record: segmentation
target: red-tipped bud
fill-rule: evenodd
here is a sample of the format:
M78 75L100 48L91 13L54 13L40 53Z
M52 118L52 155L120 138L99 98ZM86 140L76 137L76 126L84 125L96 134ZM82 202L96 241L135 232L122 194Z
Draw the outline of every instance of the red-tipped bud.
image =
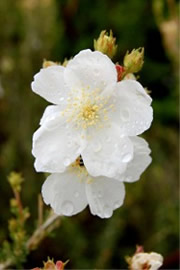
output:
M116 64L117 76L117 81L121 81L123 77L125 70L126 69L122 66L118 64Z

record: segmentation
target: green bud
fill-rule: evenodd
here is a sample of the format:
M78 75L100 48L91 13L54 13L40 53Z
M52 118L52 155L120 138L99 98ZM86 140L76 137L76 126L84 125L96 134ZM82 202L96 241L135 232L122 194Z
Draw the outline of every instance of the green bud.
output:
M134 49L130 52L131 53L127 52L124 58L124 66L127 71L126 73L136 73L140 71L143 65L144 61L144 48L137 48L139 49Z
M106 33L106 30L102 30L99 37L97 40L94 40L94 49L101 52L105 54L110 58L113 58L116 53L117 49L117 45L115 44L116 40L117 39L113 37L113 33L111 29L110 32L110 34Z
M22 191L21 190L21 185L24 180L24 178L22 177L21 173L11 172L9 176L8 175L8 180L12 188L18 192Z
M17 208L18 207L18 203L16 199L14 199L14 198L10 200L10 206L13 208Z
M9 231L12 232L16 231L18 226L17 220L13 218L9 220Z

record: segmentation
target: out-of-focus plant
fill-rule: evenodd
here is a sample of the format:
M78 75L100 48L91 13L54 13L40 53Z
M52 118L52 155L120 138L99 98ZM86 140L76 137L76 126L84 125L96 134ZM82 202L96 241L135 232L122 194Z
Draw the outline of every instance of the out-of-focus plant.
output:
M44 262L44 264L43 268L41 268L37 267L32 269L33 270L64 270L65 265L66 266L69 261L68 259L66 262L64 262L60 261L60 260L55 263L54 264L54 260L49 258L48 258L47 262Z
M178 54L179 56L179 24L178 9L178 5L175 0L153 0L153 9L157 24L159 28L162 38L164 45L164 49L165 47L168 56L171 60L174 63L176 72L177 72L178 68L179 60ZM164 11L167 10L166 12Z
M26 222L30 215L29 209L26 207L24 208L21 200L21 196L22 184L24 180L20 173L12 172L8 178L8 182L9 182L14 194L14 198L10 199L10 210L13 216L13 217L9 219L9 227L8 225L10 241L5 240L0 251L0 269L4 269L8 268L13 265L18 268L22 268L22 264L26 261L26 258L29 252L37 247L42 240L53 230L60 224L60 218L54 214L50 211L45 219L42 210L42 206L41 199L39 199L38 219L37 226L31 235L28 235L26 228Z

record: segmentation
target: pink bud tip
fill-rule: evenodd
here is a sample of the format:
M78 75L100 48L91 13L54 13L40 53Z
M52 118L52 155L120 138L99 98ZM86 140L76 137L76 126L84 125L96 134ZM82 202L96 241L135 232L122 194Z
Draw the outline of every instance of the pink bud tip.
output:
M118 64L116 64L117 76L117 81L120 81L122 78L123 72L124 74L125 68L124 67Z

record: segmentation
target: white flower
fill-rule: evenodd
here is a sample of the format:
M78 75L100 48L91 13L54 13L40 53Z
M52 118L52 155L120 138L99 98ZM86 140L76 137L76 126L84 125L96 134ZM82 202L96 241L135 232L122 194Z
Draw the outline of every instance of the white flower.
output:
M47 107L42 118L40 123L41 127L36 131L33 137L33 147L32 152L36 159L35 164L36 170L41 172L60 173L65 172L68 167L81 155L85 166L89 174L93 177L105 176L109 178L125 180L125 178L135 181L150 162L148 146L143 147L145 158L136 161L139 166L130 165L135 155L136 147L140 147L146 142L141 143L141 139L133 137L140 134L149 128L152 120L152 115L151 98L145 91L141 84L134 80L125 80L117 83L117 72L115 66L107 56L97 51L84 50L69 61L66 67L58 66L51 66L40 71L34 78L32 85L32 90L47 100L55 104ZM60 177L56 174L49 177L58 177L63 178L63 173ZM137 144L133 142L137 140Z
M131 140L134 146L134 157L128 164L126 170L119 177L119 181L116 179L103 176L94 177L88 174L87 170L82 165L80 157L63 173L54 173L49 176L43 185L42 192L43 197L46 204L50 204L54 211L60 215L71 216L81 212L89 203L90 210L93 215L96 215L102 218L107 218L111 217L114 210L120 207L123 203L125 192L123 181L127 181L132 182L138 180L140 175L150 163L151 159L149 155L150 151L146 142L142 138L136 137L132 137Z
M130 269L135 270L157 270L161 267L163 263L163 259L162 255L159 254L154 252L148 253L141 252L143 253L138 253L133 256L131 262Z

